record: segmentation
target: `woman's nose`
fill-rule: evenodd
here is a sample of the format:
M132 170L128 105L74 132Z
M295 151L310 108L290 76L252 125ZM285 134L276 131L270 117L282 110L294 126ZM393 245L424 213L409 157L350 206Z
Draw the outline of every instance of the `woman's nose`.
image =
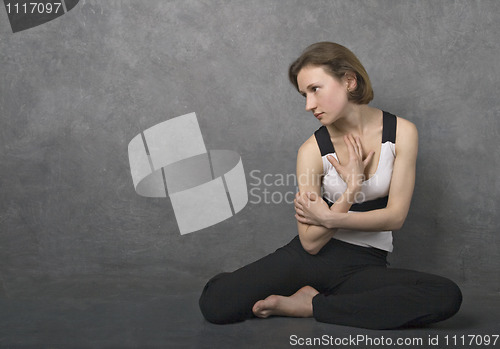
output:
M306 99L306 111L311 111L316 108L316 103L315 99L311 96L307 96Z

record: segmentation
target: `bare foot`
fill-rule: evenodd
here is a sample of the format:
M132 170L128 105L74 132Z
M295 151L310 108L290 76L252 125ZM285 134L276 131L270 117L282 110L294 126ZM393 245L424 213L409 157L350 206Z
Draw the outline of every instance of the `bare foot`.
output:
M274 315L294 317L313 317L312 300L315 295L319 293L317 290L310 286L304 286L294 294L288 297L276 295L271 295L266 298L255 303L252 309L253 312L257 317L264 318Z

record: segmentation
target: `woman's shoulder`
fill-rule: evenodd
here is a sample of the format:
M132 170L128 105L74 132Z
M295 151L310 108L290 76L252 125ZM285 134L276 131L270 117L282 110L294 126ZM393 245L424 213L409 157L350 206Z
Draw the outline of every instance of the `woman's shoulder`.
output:
M398 142L398 140L402 140L409 137L410 138L418 137L418 131L416 125L412 122L402 117L396 115L397 120L396 137L396 145Z
M307 140L302 143L302 144L299 148L299 153L302 153L310 155L320 155L321 157L321 153L314 133Z
M324 170L324 162L322 158L321 153L314 134L301 145L298 151L297 158L297 171L300 172L322 174Z
M418 143L418 131L416 125L412 122L402 117L397 116L396 141L396 153L403 151L407 152L408 151L412 152L417 151Z

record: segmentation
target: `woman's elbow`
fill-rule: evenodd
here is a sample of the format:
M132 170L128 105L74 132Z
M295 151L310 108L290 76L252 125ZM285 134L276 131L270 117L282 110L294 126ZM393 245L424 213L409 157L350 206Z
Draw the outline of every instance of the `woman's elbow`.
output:
M316 244L311 242L306 239L304 239L299 233L299 239L301 243L302 247L307 253L311 255L315 255L320 251L321 247Z
M381 230L388 230L392 231L396 230L400 230L403 226L408 214L408 209L400 206L395 203L391 204L393 205L388 205L383 211L384 218L382 222Z
M305 247L303 246L305 251L309 254L312 255L316 255L321 249L320 247L316 246L311 246Z
M389 230L400 230L403 226L406 219L406 215L396 215L391 223L391 229Z
M405 224L401 223L396 223L389 229L387 230L395 231L400 230L403 226Z

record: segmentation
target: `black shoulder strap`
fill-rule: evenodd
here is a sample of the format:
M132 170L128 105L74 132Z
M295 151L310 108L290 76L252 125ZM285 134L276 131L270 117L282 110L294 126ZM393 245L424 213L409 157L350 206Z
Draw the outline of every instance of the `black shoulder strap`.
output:
M396 142L396 134L397 120L396 116L383 110L383 127L382 144L388 141L394 143ZM321 126L314 134L320 150L322 156L332 153L336 153L327 129L325 126Z
M396 134L397 120L396 116L392 114L385 111L383 111L383 130L382 143L384 143L388 141L394 143L395 145L396 139Z
M335 153L335 150L333 144L332 144L330 136L326 127L325 126L321 126L318 130L316 130L314 134L319 148L321 152L321 156L324 156L331 153Z

